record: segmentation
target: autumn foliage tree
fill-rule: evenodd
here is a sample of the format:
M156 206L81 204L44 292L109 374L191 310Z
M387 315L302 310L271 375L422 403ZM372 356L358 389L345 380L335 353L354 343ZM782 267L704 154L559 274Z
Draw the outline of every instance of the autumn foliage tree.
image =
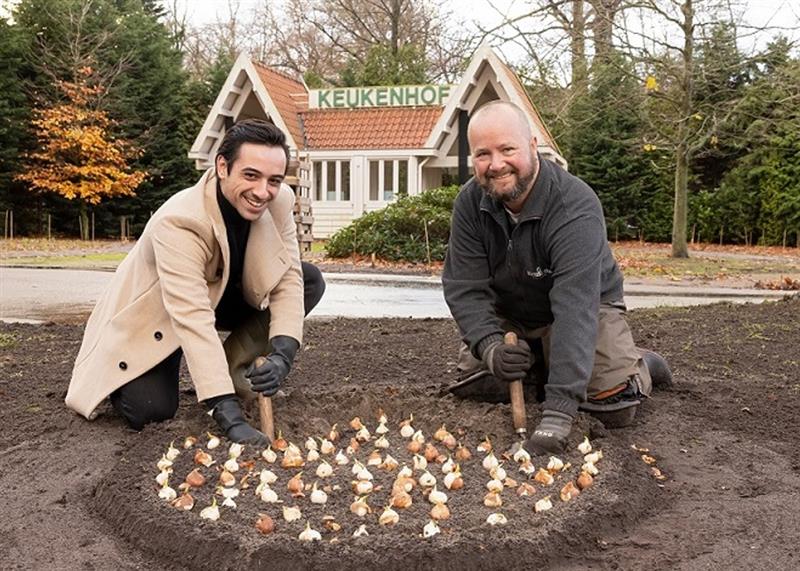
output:
M98 205L104 198L131 196L146 177L146 172L132 170L128 164L141 152L123 139L115 138L112 133L113 121L97 104L104 90L101 86L91 84L92 68L79 68L75 81L58 81L57 86L64 100L34 109L33 127L38 144L36 150L27 154L27 166L16 178L29 184L32 189L39 192L53 192L69 200L78 200L80 204L81 228L81 239L88 239L88 205Z

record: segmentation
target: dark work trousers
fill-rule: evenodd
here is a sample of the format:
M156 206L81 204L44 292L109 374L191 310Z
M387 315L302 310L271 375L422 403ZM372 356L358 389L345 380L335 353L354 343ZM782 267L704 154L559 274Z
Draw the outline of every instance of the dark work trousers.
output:
M111 402L115 410L124 417L133 429L141 430L146 423L162 421L174 417L178 407L179 369L183 349L179 348L156 366L121 387L110 395ZM325 283L319 268L309 263L301 261L304 284L304 303L306 316L318 304L325 290ZM258 310L246 304L243 299L235 310L224 316L218 316L216 326L219 331L230 331Z

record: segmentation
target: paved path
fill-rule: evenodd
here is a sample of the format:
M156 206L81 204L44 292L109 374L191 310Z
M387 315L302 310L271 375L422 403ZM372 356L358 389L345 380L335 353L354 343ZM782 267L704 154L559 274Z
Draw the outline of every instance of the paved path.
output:
M351 274L331 273L324 274L328 285L325 296L310 316L316 318L341 317L450 317L449 310L444 302L439 277L386 275L382 274ZM16 268L0 267L0 320L7 321L62 321L82 318L91 309L112 277L110 272L82 270ZM684 306L712 303L720 301L745 302L761 302L767 299L779 299L787 293L763 290L722 288L679 285L674 286L631 284L626 287L626 299L629 309L663 306Z

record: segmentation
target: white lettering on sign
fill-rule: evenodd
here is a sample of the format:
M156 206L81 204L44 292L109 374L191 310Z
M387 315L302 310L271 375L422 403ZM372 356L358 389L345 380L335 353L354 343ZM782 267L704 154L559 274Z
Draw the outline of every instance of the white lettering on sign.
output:
M387 107L410 106L441 106L445 105L450 94L451 85L413 85L411 86L390 86L318 89L309 91L309 107L323 109L342 108Z

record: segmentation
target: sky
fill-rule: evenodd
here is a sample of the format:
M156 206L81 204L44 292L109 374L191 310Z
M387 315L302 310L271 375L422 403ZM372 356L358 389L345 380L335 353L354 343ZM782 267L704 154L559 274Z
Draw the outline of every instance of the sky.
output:
M785 35L792 39L800 40L800 0L730 0L739 6L746 24L757 26L774 26L776 30L772 35L777 34L777 28ZM505 15L511 16L523 14L530 9L531 0L441 0L445 9L453 12L456 17L462 19L469 26L473 19L478 18L484 28L499 24ZM227 19L229 4L238 2L240 18L252 12L254 7L267 1L274 3L276 0L162 0L166 5L176 2L178 9L186 11L188 19L192 24L201 25ZM495 41L491 44L500 50L511 63L523 54L520 48L499 44ZM755 45L752 39L743 41L742 48L748 51ZM767 39L761 34L755 46L763 47Z

